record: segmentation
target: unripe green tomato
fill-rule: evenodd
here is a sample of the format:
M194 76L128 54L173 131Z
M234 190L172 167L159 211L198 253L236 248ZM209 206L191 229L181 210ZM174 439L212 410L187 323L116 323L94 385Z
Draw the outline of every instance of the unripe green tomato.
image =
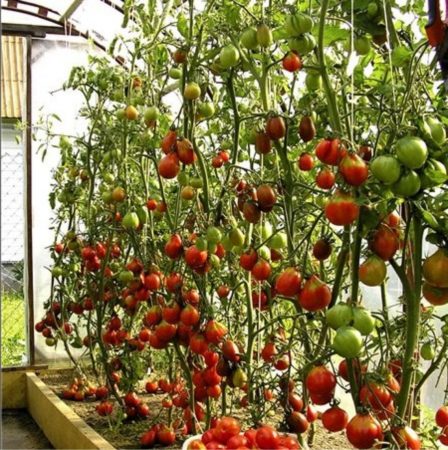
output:
M260 46L265 48L270 46L272 44L273 40L272 32L270 28L265 24L260 24L257 28L257 41Z
M197 248L201 251L203 251L207 250L208 246L208 242L206 238L202 236L201 236L197 238L195 244Z
M213 103L211 102L204 102L206 103L201 103L198 108L199 113L205 118L207 119L212 117L215 113L215 107Z
M147 122L154 121L155 119L156 121L159 116L159 109L155 106L151 106L147 108L144 113L144 121Z
M208 242L207 249L210 254L214 254L215 253L217 249L217 245L216 243Z
M182 75L182 71L180 69L172 67L169 71L169 77L176 80L181 79Z
M372 316L370 311L364 308L360 307L354 307L353 310L353 325L362 335L366 336L372 333L374 329L375 325L375 320Z
M115 178L113 174L109 172L105 172L104 174L103 172L103 180L107 183L111 184L115 182Z
M306 76L305 82L306 88L307 86L308 91L313 92L322 88L322 78L319 73L310 71Z
M272 236L269 240L267 244L271 249L280 250L286 247L287 245L287 236L285 232L278 232Z
M257 251L259 257L267 261L269 261L271 258L271 252L268 246L264 245L260 246Z
M207 240L211 243L216 244L220 242L222 238L222 233L217 227L211 226L207 228L206 235Z
M134 230L138 228L140 224L140 221L138 216L137 213L133 212L130 212L126 213L122 220L122 224L124 228L129 229L134 229Z
M262 240L264 241L271 237L273 232L273 227L271 223L267 221L265 221L262 226L261 231Z
M243 47L247 49L251 50L255 49L258 45L257 36L257 32L254 28L250 27L251 28L248 28L243 32L241 36L240 41Z
M123 109L119 109L116 111L116 115L117 119L122 120L124 120L126 116L125 114L125 110Z
M198 189L202 188L203 186L203 182L202 178L198 177L194 177L190 180L190 184L193 188Z
M353 312L352 307L345 303L340 303L330 308L326 313L326 320L328 324L332 329L336 330L343 326L349 325L353 319Z
M245 240L245 236L243 232L238 228L233 228L235 229L232 229L229 235L231 243L235 246L243 247Z
M118 102L120 102L124 101L124 94L122 89L117 89L113 91L111 95L111 100Z
M220 54L220 64L223 68L227 69L233 67L237 65L240 58L240 55L237 49L237 48L230 44L222 48Z
M221 263L220 259L217 255L213 254L212 253L209 257L209 259L210 263L213 268L219 268Z
M200 97L201 93L201 89L199 85L197 83L193 82L187 82L185 86L183 96L188 100L194 100Z
M396 195L404 197L410 197L418 193L421 187L421 182L418 174L414 170L410 170L403 174L398 181L392 186L392 190Z
M112 197L112 193L109 191L104 191L101 196L103 201L108 204L113 202Z
M50 346L55 346L57 341L56 340L56 339L49 337L45 339L45 341L46 345L52 347Z
M187 186L189 183L189 177L187 173L183 171L182 171L178 174L177 178L177 182L178 180L180 186Z
M233 245L231 241L229 236L227 235L226 235L222 238L221 243L226 251L231 251L233 247Z
M339 355L345 358L354 358L358 356L361 352L363 345L362 335L358 330L353 327L349 326L343 326L338 329L334 338L332 346Z
M367 7L367 14L371 17L376 17L379 11L379 8L377 3L373 1L374 2L370 2Z
M434 346L429 342L425 342L421 347L420 351L421 357L425 360L430 360L434 359L435 355L435 351Z
M242 246L233 246L231 251L235 254L237 255L241 255L242 254L244 249L243 248Z
M124 284L126 284L130 282L134 279L134 275L132 271L128 270L124 270L120 272L119 271L118 277L119 281Z
M366 55L370 52L371 46L370 40L365 36L360 36L354 40L354 48L357 54L362 56Z
M54 266L51 271L52 275L56 278L60 277L64 275L64 269L58 266Z
M139 206L137 209L137 215L140 222L141 223L147 223L149 218L149 213L147 208L145 207ZM137 201L137 203L144 203L141 201Z

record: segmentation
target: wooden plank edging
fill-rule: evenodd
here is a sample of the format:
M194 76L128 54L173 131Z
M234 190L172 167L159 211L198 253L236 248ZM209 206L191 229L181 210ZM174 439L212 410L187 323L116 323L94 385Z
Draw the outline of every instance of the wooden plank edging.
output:
M67 405L34 373L26 373L26 382L28 411L39 426L47 438L56 449L93 449L116 450L112 445L88 425Z

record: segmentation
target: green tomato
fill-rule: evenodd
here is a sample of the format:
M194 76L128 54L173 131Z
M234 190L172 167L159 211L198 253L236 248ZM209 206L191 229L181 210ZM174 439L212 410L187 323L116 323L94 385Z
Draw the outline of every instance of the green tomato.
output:
M236 66L240 58L240 55L237 49L237 48L232 45L227 45L221 49L220 56L220 64L223 68L227 69Z
M398 161L394 156L388 155L382 155L375 158L370 165L371 171L374 177L380 181L386 184L392 184L398 181L400 177L401 171L401 167Z
M149 218L149 213L147 208L145 207L139 206L136 212L140 223L147 223Z
M220 242L222 238L222 234L220 230L216 227L212 226L209 226L206 232L206 235L207 241L211 243L216 244Z
M397 183L395 183L392 187L393 192L397 195L403 197L410 197L418 193L421 187L421 183L420 179L418 175L415 171L411 170L401 176Z
M272 43L273 41L273 37L271 29L265 24L260 24L258 27L256 32L257 36L257 41L260 46L264 48L269 47Z
M153 106L152 106L148 108L147 108L144 113L144 121L147 122L154 121L155 119L156 121L159 116L159 111L157 107Z
M212 242L208 242L207 249L210 254L214 254L216 252L217 248L217 244Z
M235 246L238 247L242 247L244 244L245 240L245 236L243 232L238 228L233 228L235 229L232 229L229 235L231 243Z
M55 346L57 342L57 340L55 338L49 337L45 339L45 341L46 345L52 347L50 346Z
M138 228L140 224L140 221L138 216L137 213L133 212L130 212L126 213L122 220L122 224L124 228L129 229L134 229L134 230Z
M371 46L370 38L369 40L366 36L362 36L357 38L354 40L354 48L357 54L360 55L366 55L370 52Z
M193 82L189 82L185 84L184 93L184 98L188 100L194 100L200 97L201 93L201 89L199 85L197 83Z
M117 119L122 120L124 120L126 116L125 110L122 108L120 109L118 109L115 114L116 114Z
M233 372L232 379L233 384L235 387L242 388L247 382L247 374L242 370L243 369L239 367Z
M260 247L259 248L257 251L259 257L267 261L269 261L271 258L271 252L269 248L265 245L264 245Z
M203 187L203 179L199 177L194 177L190 180L190 184L193 188L198 189L199 189Z
M170 78L178 80L179 79L181 79L182 75L182 70L173 67L173 68L170 69L168 74Z
M396 146L396 151L398 159L407 167L411 169L415 169L419 168L423 166L427 158L428 154L428 150L425 142L421 138L414 136L405 136L397 141Z
M366 336L372 333L375 327L375 320L367 309L360 307L354 307L353 310L353 325L362 335Z
M187 173L182 171L181 171L177 177L177 181L178 181L180 186L187 186L189 183L189 177Z
M291 51L295 51L302 55L305 55L312 51L315 48L316 44L315 38L310 34L307 33L299 37L289 38L288 41L288 45Z
M211 102L204 102L206 103L201 103L198 107L199 112L203 117L207 119L211 117L215 114L215 107L213 103Z
M430 342L426 342L421 346L420 353L421 357L425 360L429 360L427 361L434 359L435 355L435 351L434 347Z
M254 28L250 27L251 28L248 28L243 32L241 36L240 41L243 47L247 49L251 50L255 49L258 45L257 36L257 32Z
M358 356L361 352L363 345L362 335L358 330L353 327L349 326L343 326L338 329L334 338L332 345L333 349L341 356L345 358L354 358Z
M109 191L106 191L101 194L102 199L105 203L109 204L113 202L112 195L113 194Z
M210 263L213 268L219 268L220 266L221 261L219 257L217 255L213 254L212 253L209 257L209 259Z
M233 245L231 241L229 236L227 235L226 235L222 238L221 243L226 251L231 251L233 247Z
M127 284L130 282L134 279L134 275L132 271L128 270L124 270L118 273L118 279L121 283L125 284Z
M267 244L271 249L280 250L287 247L287 236L285 232L277 232L270 238Z
M203 251L207 250L208 246L208 242L206 238L202 236L201 236L196 239L195 246L199 249L197 250Z
M270 222L266 221L265 221L262 226L261 231L262 240L264 241L268 239L272 236L273 230L272 224Z
M322 78L320 74L314 71L309 71L306 76L305 80L305 84L308 91L313 92L321 89L322 87Z
M372 17L376 17L379 11L379 7L377 3L375 2L370 2L367 7L367 12L368 16Z
M426 164L420 176L421 186L423 189L438 186L444 183L447 179L447 170L444 164L439 161L435 159L429 159Z
M445 143L446 139L446 131L444 125L437 119L433 117L429 117L425 120L430 129L430 133L433 140L439 145L441 145Z
M349 325L353 319L353 312L352 307L345 303L340 303L330 308L326 313L326 319L327 323L332 329L336 330L343 326Z
M54 266L51 271L53 277L57 278L65 275L65 271L62 267L56 266Z
M312 29L314 24L312 18L309 16L299 12L293 15L288 16L286 19L285 29L287 34L290 36L299 36L305 33L310 33Z

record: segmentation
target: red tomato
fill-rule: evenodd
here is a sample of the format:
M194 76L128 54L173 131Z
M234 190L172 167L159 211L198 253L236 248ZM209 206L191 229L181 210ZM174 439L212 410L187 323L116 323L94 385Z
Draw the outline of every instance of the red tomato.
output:
M232 341L228 339L222 344L222 348L221 349L224 357L229 361L234 362L238 362L240 359L240 353L237 345Z
M442 428L448 427L448 406L441 406L437 411L435 416L435 420L437 425Z
M203 355L205 363L208 366L206 367L211 367L216 366L219 360L219 354L211 350L207 350Z
M337 166L344 155L345 155L346 151L345 147L342 145L339 139L324 139L318 143L315 149L316 155L318 159L324 163L331 165Z
M205 330L205 336L208 342L218 344L228 332L227 328L219 322L211 320L207 324Z
M263 260L259 260L254 266L251 272L254 279L258 281L262 281L266 280L270 277L271 273L271 266L268 261Z
M348 440L355 448L362 449L368 449L372 447L377 440L383 440L383 433L381 425L371 414L367 413L368 414L357 414L351 419L346 428L346 432Z
M189 164L193 164L197 157L194 151L192 143L188 139L184 138L178 138L176 145L177 155L180 161L187 165Z
M373 382L370 382L362 387L359 394L360 400L364 405L370 405L374 409L381 409L386 406L391 402L392 398L391 394L387 388L383 385L378 384Z
M332 432L337 432L341 431L346 428L349 419L346 411L342 409L337 406L334 406L327 410L322 414L322 423L326 429Z
M174 431L170 428L165 425L162 425L160 429L157 432L157 440L163 445L168 446L174 444L176 437Z
M151 291L156 291L160 289L161 283L160 277L158 274L154 273L150 273L144 277L144 284L145 288L150 290Z
M243 269L247 271L251 271L256 263L258 259L258 257L257 252L253 249L251 248L248 252L241 254L240 259L240 265Z
M223 444L226 444L228 440L234 436L239 435L241 428L239 422L235 419L231 417L222 417L218 422L215 429L214 428L213 434L214 438L219 442Z
M227 441L227 449L230 450L235 450L240 448L241 447L246 447L249 445L249 441L247 437L243 435L239 434L232 437Z
M267 121L266 126L266 133L270 139L274 140L278 140L284 137L286 133L286 127L283 118L275 115L270 117Z
M175 130L170 129L164 137L161 142L161 147L163 152L166 154L170 153L173 150L176 143L177 138L177 134Z
M320 365L312 368L306 377L305 383L307 388L310 393L321 394L333 392L336 386L336 378L334 374L329 369L322 365Z
M175 234L171 236L169 240L166 244L164 249L167 256L172 259L177 259L182 254L183 248L182 240L179 234Z
M341 161L339 165L339 171L346 182L348 184L352 186L360 186L367 180L368 176L368 168L366 164L362 158L355 153L348 153Z
M332 249L331 245L329 241L325 239L321 239L317 241L316 241L314 245L313 246L313 256L320 261L326 260L331 254Z
M168 179L172 179L176 177L180 171L179 159L176 153L169 153L160 160L158 164L158 171L161 177Z
M351 195L340 191L337 191L330 199L325 207L325 215L332 224L341 226L348 225L355 221L358 217L359 213L359 207Z
M278 294L288 297L292 297L296 295L300 292L302 278L300 272L296 269L292 267L286 269L278 276L276 281L275 288Z
M175 272L172 272L166 279L166 287L169 292L174 293L179 291L182 287L183 281L182 277L179 273Z
M179 320L181 311L180 306L177 302L175 302L170 305L167 306L162 309L162 319L171 324L176 324Z
M381 224L373 233L369 241L369 248L382 259L386 261L390 260L395 254L399 248L399 239L394 230L385 225Z
M151 393L149 394L157 392L158 388L158 382L156 381L148 381L145 386L145 388L146 392Z
M257 153L262 154L266 154L270 153L271 149L271 142L270 138L267 133L262 132L258 132L256 135L255 142L255 149Z
M317 420L318 416L318 412L316 408L313 405L309 404L308 405L306 411L306 417L309 422L313 422Z
M303 171L309 171L313 169L314 165L314 159L312 155L308 153L302 153L297 161L299 169Z
M302 62L299 55L296 53L291 51L285 55L282 61L282 65L284 69L285 70L289 72L295 72L302 69Z
M412 428L408 426L399 427L392 429L392 433L399 447L399 448L403 448L413 450L421 450L421 442L418 435Z
M257 430L255 437L257 445L260 449L276 449L279 443L280 437L277 431L273 428L269 426L263 426Z
M177 325L173 324L169 324L169 323L163 320L156 326L155 330L155 334L160 341L167 342L174 338L176 334L177 330ZM151 340L150 343L152 344Z
M305 415L300 412L294 411L293 412L289 414L286 420L290 430L296 433L300 434L306 432L309 427L310 424Z
M336 178L334 173L329 169L321 169L316 176L316 183L319 188L327 190L331 189L334 186Z
M302 411L304 405L303 401L300 397L300 396L292 392L289 392L288 397L288 402L292 409L299 412Z
M156 440L156 431L155 431L151 429L147 431L140 437L140 443L142 447L147 448L153 448L154 445Z
M180 314L180 319L182 323L188 326L194 326L198 324L200 319L200 316L198 311L196 308L189 304L187 304L182 310Z
M274 358L277 354L277 350L275 344L272 342L268 342L264 347L261 352L261 356L265 362L273 362Z
M193 353L200 354L204 354L208 349L208 344L205 338L202 334L196 333L190 338L190 340L189 345L190 349Z
M159 305L154 305L149 308L149 309L144 318L144 324L149 327L156 325L162 320L162 311Z
M316 275L312 275L306 282L303 287L299 294L299 303L301 307L308 311L317 311L327 307L330 303L331 299L331 290L328 285L319 279Z

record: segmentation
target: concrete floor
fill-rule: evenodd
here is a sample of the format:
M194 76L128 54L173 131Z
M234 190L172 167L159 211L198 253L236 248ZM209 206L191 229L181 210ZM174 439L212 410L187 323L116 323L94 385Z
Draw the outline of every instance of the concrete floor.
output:
M1 440L0 449L51 449L53 448L43 433L26 410L2 410L2 417Z

